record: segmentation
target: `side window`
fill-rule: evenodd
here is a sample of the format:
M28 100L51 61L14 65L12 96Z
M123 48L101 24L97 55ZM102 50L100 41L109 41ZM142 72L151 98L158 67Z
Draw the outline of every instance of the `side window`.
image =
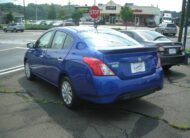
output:
M143 42L143 40L140 36L135 33L134 34L134 39L139 42Z
M134 38L134 36L132 32L126 32L126 33L129 37Z
M67 36L64 44L64 48L68 48L69 47L74 43L74 39L68 35Z
M52 36L54 32L52 31L50 32L48 32L41 37L37 42L36 47L39 48L47 48L51 39Z
M54 37L51 48L54 49L62 49L63 47L64 42L66 37L66 34L63 32L57 31Z

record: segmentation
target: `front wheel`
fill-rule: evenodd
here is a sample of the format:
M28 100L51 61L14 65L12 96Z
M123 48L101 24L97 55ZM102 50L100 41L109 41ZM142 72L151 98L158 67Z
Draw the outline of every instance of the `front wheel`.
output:
M61 82L60 87L61 94L63 99L63 101L66 106L67 107L71 109L73 109L77 107L79 103L79 99L78 98L75 94L74 90L72 86L72 84L69 78L68 77L64 77Z
M32 74L30 66L28 62L26 60L24 67L25 75L28 80L33 80L34 79L34 75Z

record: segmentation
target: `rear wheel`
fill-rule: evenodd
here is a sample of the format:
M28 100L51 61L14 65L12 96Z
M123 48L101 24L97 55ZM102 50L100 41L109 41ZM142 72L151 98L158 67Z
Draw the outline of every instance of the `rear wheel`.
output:
M4 29L4 32L7 32L7 29Z
M71 109L73 109L77 107L79 103L79 99L75 94L74 90L72 86L72 84L69 78L68 77L64 77L61 82L60 87L61 94L63 99L63 101L66 106L67 107Z
M30 66L28 62L26 60L24 67L25 75L28 80L33 80L34 79L34 75L32 74Z

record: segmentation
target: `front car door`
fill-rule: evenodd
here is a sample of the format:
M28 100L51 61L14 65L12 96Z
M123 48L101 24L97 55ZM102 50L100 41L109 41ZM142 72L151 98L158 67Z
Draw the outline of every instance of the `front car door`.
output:
M30 51L30 54L31 60L29 60L29 63L31 67L33 73L43 77L45 76L45 72L44 68L45 68L44 64L44 60L47 48L50 46L50 43L54 33L54 31L50 31L46 33L40 37L37 41L35 45L35 48Z
M64 60L68 53L73 43L74 39L69 35L61 31L56 31L56 33L52 41L51 48L47 50L45 58L46 71L46 75L47 79L48 80L52 83L56 85L58 84L59 77L60 73L64 70L64 64L65 64Z

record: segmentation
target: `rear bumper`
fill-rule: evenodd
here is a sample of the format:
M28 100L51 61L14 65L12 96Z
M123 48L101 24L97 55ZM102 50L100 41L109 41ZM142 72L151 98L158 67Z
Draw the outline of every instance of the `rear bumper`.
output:
M97 76L93 76L93 90L88 89L88 93L84 94L86 95L81 95L81 98L97 103L109 103L113 102L117 100L124 99L129 99L139 97L150 94L154 92L163 88L163 73L162 68L158 68L160 69L156 69L156 72L150 75L138 78L130 79L126 80L122 80L116 76L108 77ZM91 92L95 89L95 93Z
M173 56L162 56L161 54L161 58L162 66L169 65L175 65L184 64L185 62L185 54L181 55L179 55L175 56L177 55Z
M178 32L175 30L164 30L164 34L176 34Z

